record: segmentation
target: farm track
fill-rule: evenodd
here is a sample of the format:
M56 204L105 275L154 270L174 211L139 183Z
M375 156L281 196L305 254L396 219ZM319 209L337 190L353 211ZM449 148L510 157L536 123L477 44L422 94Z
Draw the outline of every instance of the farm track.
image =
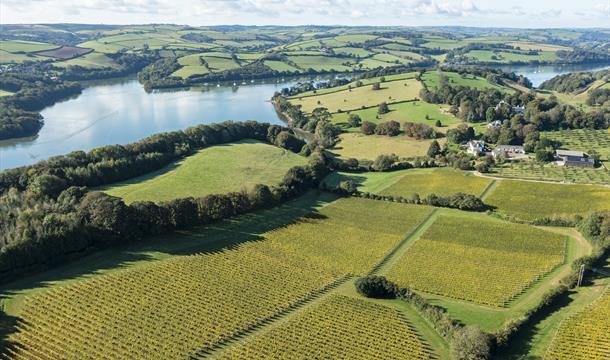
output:
M477 171L472 172L475 176L501 181L507 180L508 181L521 181L526 182L545 183L550 184L569 185L602 186L606 187L610 187L610 184L592 183L576 183L561 181L542 180L526 179L522 178L502 177L485 175Z
M495 180L495 179L491 181L482 192L479 197L483 200L493 192L497 186L498 182L498 180Z

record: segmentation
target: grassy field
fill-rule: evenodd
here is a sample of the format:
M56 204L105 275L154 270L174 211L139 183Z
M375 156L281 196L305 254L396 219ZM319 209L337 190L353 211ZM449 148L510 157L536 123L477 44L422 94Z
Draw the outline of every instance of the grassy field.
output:
M158 202L188 196L198 197L214 193L224 193L245 189L259 183L274 185L279 182L290 167L305 164L306 159L289 151L259 142L253 141L244 141L232 144L215 146L201 150L195 154L175 163L160 171L103 188L110 195L121 197L128 203L145 200Z
M423 359L432 358L429 347L406 321L403 314L392 308L364 300L336 295L325 300L320 304L261 335L248 340L244 344L234 347L217 358L222 359L258 359L279 358L304 359L308 358L325 359L367 359L380 358Z
M363 110L358 110L332 114L331 121L351 131L359 131L359 128L349 128L347 122L350 114L358 114L363 121L368 121L376 123L392 120L402 123L407 121L426 124L430 126L434 127L437 120L441 120L442 127L436 129L440 132L444 132L447 127L451 127L462 122L461 120L449 113L449 107L445 105L432 104L421 101L411 101L407 102L399 103L389 105L390 112L379 116L375 107Z
M281 61L268 60L264 60L264 65L268 66L270 68L275 71L282 72L293 72L297 73L301 71L301 70L295 67L285 63Z
M500 177L511 178L517 178L533 180L553 181L583 184L610 184L610 171L604 168L593 169L589 168L581 168L558 166L554 164L540 164L532 162L509 162L492 168L491 175Z
M332 152L344 158L351 158L373 160L380 155L393 153L400 157L416 157L426 155L427 150L433 140L417 140L404 136L397 136L393 137L374 135L367 136L359 133L344 133L339 136L340 142L332 150ZM442 147L446 139L438 139Z
M416 79L408 79L406 80L387 81L381 84L381 90L373 90L372 85L368 85L348 90L338 91L321 95L298 98L294 98L291 102L295 105L301 105L304 112L309 112L318 107L325 107L332 113L342 110L354 110L363 107L369 107L376 106L383 102L392 103L416 99L419 95L421 85Z
M429 89L433 89L438 87L440 83L440 77L441 75L447 78L449 84L453 86L462 86L480 89L488 88L495 89L502 92L514 92L513 89L488 82L486 79L473 75L465 74L464 76L457 73L449 72L427 71L422 75L422 80Z
M540 61L540 62L557 60L558 58L555 51L541 51L536 55L527 54L526 52L520 53L501 51L496 52L488 50L472 50L465 54L465 56L473 58L481 62L501 63L522 62ZM495 59L491 57L495 55Z
M508 215L527 220L531 220L544 217L559 216L585 215L593 211L604 210L610 210L610 188L598 186L555 184L506 180L500 182L485 200L489 205L497 207L497 211Z
M560 360L564 359L601 360L607 359L610 354L610 288L607 288L605 293L588 307L564 321L558 331L546 355L550 358Z
M537 280L564 262L565 238L559 235L528 226L488 219L483 216L446 216L440 215L432 225L409 249L399 263L389 270L387 276L401 285L422 291L492 306L505 306L514 298L522 293Z
M341 181L352 181L358 188L358 190L363 192L378 193L398 181L407 174L410 170L398 170L400 171L382 172L366 172L360 173L338 172L334 172L330 174L324 179L324 183L330 188L338 186Z
M101 53L91 52L91 53L68 60L55 62L55 65L59 67L75 66L79 66L87 68L119 68L120 66L107 56Z
M60 46L53 44L39 42L18 40L2 40L0 43L0 49L7 52L12 53L31 53L35 52L55 49L60 47Z
M15 290L10 290L9 314L20 317L20 329L10 337L19 358L28 358L37 354L51 354L72 357L97 357L103 355L117 358L184 357L223 341L237 332L283 311L346 274L366 272L403 238L404 234L430 212L430 208L354 198L342 199L323 207L325 197L312 197L287 204L281 210L275 209L244 216L205 228L195 229L159 243L151 242L145 245L156 250L151 254L158 260L120 261L122 269L91 275L81 279L58 272L66 280L55 284L48 292L39 280L28 283L35 289L22 290L28 286L14 284L10 289L21 288L19 296ZM58 333L63 335L50 342L46 338ZM307 210L315 207L314 212L304 216L303 204ZM169 247L169 252L158 253L164 247ZM123 250L122 256L134 252ZM303 216L295 222L295 216ZM92 267L90 260L85 266ZM105 255L103 261L111 260Z
M440 168L438 169L414 169L407 171L403 177L390 186L384 189L380 194L387 195L397 195L407 197L416 193L421 196L425 196L432 193L443 196L452 195L458 192L462 192L478 196L485 190L490 183L489 179L478 177L463 171L446 168Z
M296 55L287 56L288 61L295 64L299 68L303 70L312 69L318 71L332 71L343 72L352 70L351 66L354 62L349 59L324 56Z

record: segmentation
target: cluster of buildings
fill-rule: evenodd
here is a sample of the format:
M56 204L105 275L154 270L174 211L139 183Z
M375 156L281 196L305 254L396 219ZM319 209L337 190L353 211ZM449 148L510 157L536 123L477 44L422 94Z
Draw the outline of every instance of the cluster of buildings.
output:
M524 150L523 146L511 145L498 145L491 151L484 142L480 140L472 140L467 143L466 151L470 154L478 156L478 155L485 154L492 156L496 160L501 157L508 160L517 160L527 158L527 154ZM556 163L561 166L593 168L595 164L594 160L587 154L581 151L556 150Z

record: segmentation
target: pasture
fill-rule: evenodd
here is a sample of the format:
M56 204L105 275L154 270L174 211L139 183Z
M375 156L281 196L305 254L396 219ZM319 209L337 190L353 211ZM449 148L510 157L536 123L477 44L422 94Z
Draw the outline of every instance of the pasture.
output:
M422 80L428 89L436 89L440 84L440 79L443 75L447 80L449 85L456 86L461 86L482 89L488 88L497 90L506 93L515 91L513 89L488 82L486 79L474 75L466 74L462 75L452 72L426 71L422 76Z
M401 285L425 292L486 305L501 307L506 305L542 277L564 262L566 238L560 235L542 230L526 225L515 224L487 218L482 215L460 216L440 215L422 236L415 241L395 266L388 270L387 277Z
M327 108L329 112L334 113L340 111L353 110L360 109L364 107L377 107L381 102L393 103L416 99L419 95L421 85L416 79L408 79L404 80L388 81L381 84L380 90L373 90L372 85L367 85L349 90L345 90L327 93L321 95L298 98L294 98L290 101L295 105L301 105L304 112L310 112L316 108L321 107Z
M202 150L159 171L105 187L102 190L111 195L123 198L125 202L130 203L136 201L151 201L158 202L184 197L199 197L214 193L224 193L246 189L258 183L274 185L280 181L290 167L306 164L306 159L285 149L254 141L243 141L232 144L214 146Z
M496 207L498 212L526 220L532 220L545 217L562 216L586 215L593 211L610 210L610 188L599 186L555 184L505 180L500 182L485 200L488 204Z
M288 55L287 57L289 64L293 64L297 67L303 70L312 69L316 71L329 71L344 72L352 70L353 60L326 56L304 55Z
M472 174L464 171L447 168L440 168L436 169L413 169L406 171L404 176L390 186L380 192L384 195L397 195L407 198L414 194L418 194L423 197L433 193L442 196L446 196L461 192L479 196L489 185L491 181L488 179L475 176Z
M0 40L0 50L5 51L11 53L31 53L59 48L58 45L46 43L30 41L18 40Z
M323 359L370 359L377 358L428 359L433 357L429 347L405 319L403 314L395 309L368 301L335 294L311 309L307 309L302 313L261 335L257 335L221 354L218 359L314 358Z
M340 142L330 151L344 158L354 158L359 159L374 160L380 155L391 154L395 154L400 157L408 158L425 156L428 148L433 139L420 140L416 140L402 135L391 137L379 135L365 135L358 133L344 133L339 135ZM442 147L446 139L437 139Z
M74 58L62 61L58 61L53 64L59 67L75 66L79 66L87 68L118 68L121 66L116 63L109 57L104 54L95 52L90 52L90 53Z
M535 55L528 54L527 52L513 52L501 51L479 50L472 50L465 54L465 56L470 57L479 62L490 63L504 63L523 62L525 63L535 61L545 62L557 60L558 58L555 51L540 51Z

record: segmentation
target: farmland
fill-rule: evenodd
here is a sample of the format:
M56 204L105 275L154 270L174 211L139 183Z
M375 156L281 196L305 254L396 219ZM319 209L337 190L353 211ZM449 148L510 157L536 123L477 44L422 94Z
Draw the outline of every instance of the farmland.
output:
M422 291L493 306L504 306L543 276L564 262L565 238L552 233L526 226L493 220L455 217L441 215L423 235L412 245L404 256L393 268L389 269L387 276L403 286L407 286ZM455 228L460 228L461 232L455 232Z
M461 192L479 196L487 187L490 183L489 179L477 177L469 173L458 170L448 169L417 169L408 172L396 182L382 191L381 194L386 195L395 195L407 197L413 194L418 194L423 197L433 193L440 196L452 195L456 193Z
M606 130L575 129L573 130L565 130L542 132L542 136L553 140L560 141L562 149L581 151L591 154L596 153L600 155L600 161L605 162L610 162L610 133Z
M430 212L428 208L358 199L345 199L330 204L288 226L261 233L259 241L246 242L236 247L191 255L172 256L57 287L50 291L39 291L22 304L19 313L24 321L12 339L15 358L27 358L41 353L59 353L89 357L98 355L111 334L112 352L116 357L145 358L151 356L183 357L203 349L212 347L236 333L288 308L346 274L365 272L398 242L405 232ZM195 239L209 238L231 243L231 238L244 236L234 232L242 225L231 224L207 230L190 232ZM267 223L245 217L245 226L261 229ZM53 334L61 331L63 336L51 342L42 334ZM146 337L141 336L140 326L148 328ZM65 332L65 322L70 324L71 331ZM65 304L59 308L53 304Z
M424 156L430 144L434 140L417 140L404 136L391 137L376 135L367 136L359 133L346 133L339 136L340 141L332 151L333 152L344 158L351 158L373 160L380 155L389 154L393 153L400 157L411 157ZM440 144L444 143L442 138Z
M558 166L554 164L542 164L531 162L510 162L492 167L492 175L507 178L515 178L533 180L551 181L572 183L581 184L606 184L610 183L610 171L604 168L593 169L591 168L582 168Z
M269 145L253 141L243 141L237 143L209 148L200 151L157 172L106 187L104 191L112 195L121 197L128 203L135 201L163 201L190 196L199 197L209 194L243 190L260 183L273 185L279 182L290 167L305 164L305 159L289 151Z
M490 83L485 79L478 76L469 74L461 75L457 73L451 72L427 71L422 75L422 80L426 87L430 89L436 89L440 84L440 80L444 77L447 81L449 85L456 86L461 86L482 89L486 88L495 89L502 92L513 92L513 90L507 87Z
M610 189L602 186L570 185L539 183L506 180L500 182L486 199L487 203L496 207L499 212L527 220L532 220L544 217L585 215L592 211L599 211L610 210Z
M401 313L391 308L366 301L343 296L332 296L314 308L267 332L231 349L217 358L224 359L246 358L251 359L278 358L339 358L362 359L379 358L423 359L432 358L429 348L406 321Z
M550 358L555 359L584 359L599 360L606 359L610 353L610 290L607 290L603 295L589 306L585 308L578 313L564 321L558 331L546 355Z

